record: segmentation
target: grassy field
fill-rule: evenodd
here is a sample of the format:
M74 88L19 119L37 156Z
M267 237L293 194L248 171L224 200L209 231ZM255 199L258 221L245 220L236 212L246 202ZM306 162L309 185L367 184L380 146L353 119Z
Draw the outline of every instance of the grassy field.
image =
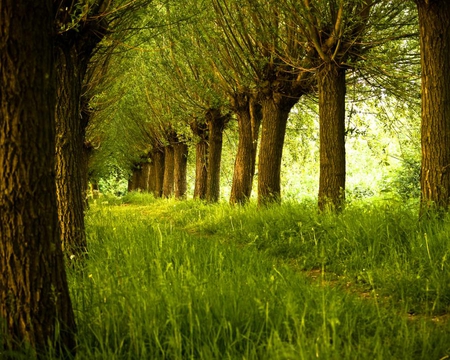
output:
M383 200L350 204L341 215L318 214L314 203L287 203L259 210L254 204L233 208L226 204L209 205L192 201L156 200L141 194L130 194L121 201L92 204L87 216L87 230L90 249L89 258L83 268L69 269L69 281L78 324L78 359L432 359L450 358L450 218L419 222L415 206Z

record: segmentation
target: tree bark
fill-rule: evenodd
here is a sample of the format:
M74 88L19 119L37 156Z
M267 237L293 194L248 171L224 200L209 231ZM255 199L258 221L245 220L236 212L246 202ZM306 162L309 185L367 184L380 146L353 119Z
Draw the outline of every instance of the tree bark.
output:
M448 210L450 191L450 51L450 2L445 0L435 0L429 1L417 0L420 31L421 61L422 71L422 109L421 136L422 156L421 179L421 213L425 212L430 208Z
M154 161L154 182L155 180L154 194L155 198L161 198L163 194L164 172L164 165L165 161L164 159L165 155L164 153L164 149L158 146L153 151L153 155L152 157Z
M133 183L132 179L133 177L133 173L129 179L128 178L128 182L127 191L129 192L133 191Z
M133 166L131 177L128 182L128 190L129 192L138 190L139 188L140 174L142 170L141 168L141 164L139 163Z
M58 213L61 229L63 251L68 255L72 254L81 257L87 253L87 248L84 219L83 182L82 166L83 160L83 146L88 119L80 118L81 112L80 106L83 83L89 63L96 47L106 33L108 24L104 16L105 7L110 4L101 0L91 7L93 17L87 21L80 23L77 27L60 33L56 38L55 60L57 72L56 133L56 169L58 209ZM71 14L72 8L57 4L55 11L55 24L66 25L70 22L73 14Z
M149 159L144 156L140 159L143 161L134 165L132 171L132 175L128 183L128 191L142 191L149 192L150 182L151 164L149 163Z
M230 200L230 204L243 204L247 202L251 195L254 175L259 128L261 121L261 117L255 109L256 104L251 95L243 94L237 94L233 100L233 107L237 117L239 133L238 147L235 161Z
M176 199L183 199L186 197L187 187L187 168L188 152L188 148L187 144L178 138L178 142L174 144L174 191Z
M150 155L149 170L148 188L148 192L154 194L155 194L156 188L156 170L155 163L154 154L153 151Z
M290 110L298 100L300 96L287 97L279 93L273 92L269 92L269 94L263 95L261 102L262 115L263 119L262 124L262 130L259 154L258 175L258 204L259 206L274 202L279 202L281 199L281 164L284 141L287 122Z
M223 139L223 132L228 119L228 115L222 115L220 109L210 109L206 115L206 121L208 126L209 138L208 170L207 173L207 192L206 197L207 201L212 203L218 201L220 197L220 176L221 162Z
M174 189L174 150L173 145L170 143L164 147L164 167L163 190L163 198L169 198L173 195Z
M31 2L27 4L10 0L0 0L0 38L2 42L0 49L0 67L2 71L0 79L0 314L2 331L6 336L0 340L8 350L16 350L26 342L43 357L49 345L54 346L61 351L75 354L75 337L76 327L67 283L58 222L55 180L55 126L56 84L53 57L53 1Z
M140 182L140 186L142 189L142 191L149 192L150 192L149 187L150 189L149 181L150 183L151 169L151 165L148 158L147 160L142 164L142 177Z
M80 119L80 105L82 82L85 70L81 65L75 47L65 47L61 45L56 51L57 87L56 126L57 135L56 140L56 177L59 221L60 221L63 251L69 256L74 255L81 258L87 251L87 245L85 233L82 173L84 136L85 130Z
M345 199L345 182L346 170L345 147L345 95L346 91L345 74L345 70L333 62L328 63L324 63L322 67L318 72L319 109L320 169L318 203L320 211L328 208L332 210L340 210Z
M208 137L208 129L206 125L195 120L190 125L194 135L198 136L198 140L196 146L196 173L195 178L194 199L206 199L207 190L208 168L208 150L209 146Z

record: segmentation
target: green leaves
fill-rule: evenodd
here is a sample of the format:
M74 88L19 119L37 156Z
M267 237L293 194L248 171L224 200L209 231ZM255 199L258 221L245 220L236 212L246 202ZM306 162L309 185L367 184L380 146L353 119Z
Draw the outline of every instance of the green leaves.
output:
M104 3L110 4L110 1L102 0L76 0L74 1L61 1L59 6L56 10L56 25L59 34L72 30L79 32L83 24L87 21L90 16L104 16L98 12ZM102 9L103 11L107 9Z

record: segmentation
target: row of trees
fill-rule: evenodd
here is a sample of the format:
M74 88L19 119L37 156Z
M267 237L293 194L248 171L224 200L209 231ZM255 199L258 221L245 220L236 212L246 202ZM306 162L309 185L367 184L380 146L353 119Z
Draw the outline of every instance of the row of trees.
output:
M406 71L400 59L404 49L399 45L392 47L386 45L408 36L417 14L412 8L413 2L368 1L360 0L296 1L214 0L206 5L194 1L178 4L165 3L157 13L168 27L152 43L158 54L148 65L171 71L153 72L154 81L142 82L152 117L161 118L156 142L148 149L153 151L160 145L177 144L192 137L197 145L197 196L217 200L222 130L232 114L238 119L239 137L231 202L240 204L248 199L255 170L256 142L261 121L261 134L258 164L258 202L262 204L279 200L281 156L289 111L301 96L318 93L320 113L320 208L341 208L345 186L345 91L350 69L353 79L380 79L389 68L376 64L377 54L399 49L392 61L398 71ZM86 250L83 213L83 188L87 177L86 154L99 144L85 142L85 132L92 115L91 101L97 81L103 82L110 46L101 54L97 51L100 41L107 37L106 45L118 44L115 35L121 28L146 27L146 16L136 10L150 11L144 2L79 1L73 0L54 2L48 0L26 6L19 1L1 0L0 13L0 170L0 311L2 339L4 349L16 349L25 342L38 351L45 351L50 343L63 352L75 353L75 322L65 276L63 251L81 258ZM420 27L422 64L422 203L427 207L432 203L442 209L448 209L450 183L448 138L449 134L450 94L448 72L450 57L448 26L450 14L450 3L444 0L416 0ZM164 152L166 158L176 158L168 148ZM195 23L188 21L197 13L202 15ZM167 166L167 178L175 177ZM143 125L147 133L156 128ZM196 136L188 134L186 124ZM209 146L207 162L204 155Z
M32 4L19 1L2 0L0 4L0 94L0 326L1 352L27 347L34 348L39 356L51 345L62 356L75 353L76 343L75 339L76 327L66 279L64 251L68 257L83 258L87 249L84 225L83 176L86 162L83 158L85 129L89 120L83 99L89 66L101 40L113 29L119 29L130 20L127 16L147 2L141 1L117 1L114 5L110 0L90 1L65 0L61 1L40 1Z
M188 20L178 18L180 4L173 8L167 4L161 11L167 23L165 31L139 47L145 50L133 57L134 62L147 66L137 66L141 81L128 104L117 103L120 123L130 123L130 112L134 113L133 125L150 135L145 141L152 150L139 154L130 188L151 189L157 196L164 192L153 188L153 177L164 179L152 169L156 164L152 151L165 144L172 146L170 137L180 140L196 142L196 188L194 196L214 201L218 199L218 177L222 132L231 115L237 120L239 139L230 199L230 203L244 203L250 198L256 167L257 146L261 132L258 161L258 204L264 204L281 198L280 176L282 155L286 126L290 111L302 96L318 97L320 126L320 160L319 207L340 209L344 200L346 170L345 147L345 110L347 81L360 88L365 83L379 83L388 93L402 93L418 75L418 51L414 52L417 29L417 18L412 2L368 1L322 1L316 2L215 0L207 4L191 2L181 7ZM136 112L137 103L150 111ZM386 81L386 73L395 78ZM186 131L186 124L190 125L191 131ZM208 188L215 190L206 195ZM126 69L130 65L118 64ZM134 139L127 139L128 145Z

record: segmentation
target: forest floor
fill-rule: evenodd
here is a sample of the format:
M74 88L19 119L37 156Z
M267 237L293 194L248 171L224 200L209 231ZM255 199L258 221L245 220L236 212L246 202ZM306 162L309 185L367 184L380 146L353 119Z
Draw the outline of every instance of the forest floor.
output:
M381 200L352 203L340 214L318 214L313 201L290 202L259 209L252 203L242 207L233 207L223 203L211 205L196 201L156 200L144 194L129 194L124 199L93 202L86 218L89 243L89 256L87 263L69 273L70 286L78 323L79 359L416 359L445 359L450 357L450 240L450 218L419 221L414 204Z

